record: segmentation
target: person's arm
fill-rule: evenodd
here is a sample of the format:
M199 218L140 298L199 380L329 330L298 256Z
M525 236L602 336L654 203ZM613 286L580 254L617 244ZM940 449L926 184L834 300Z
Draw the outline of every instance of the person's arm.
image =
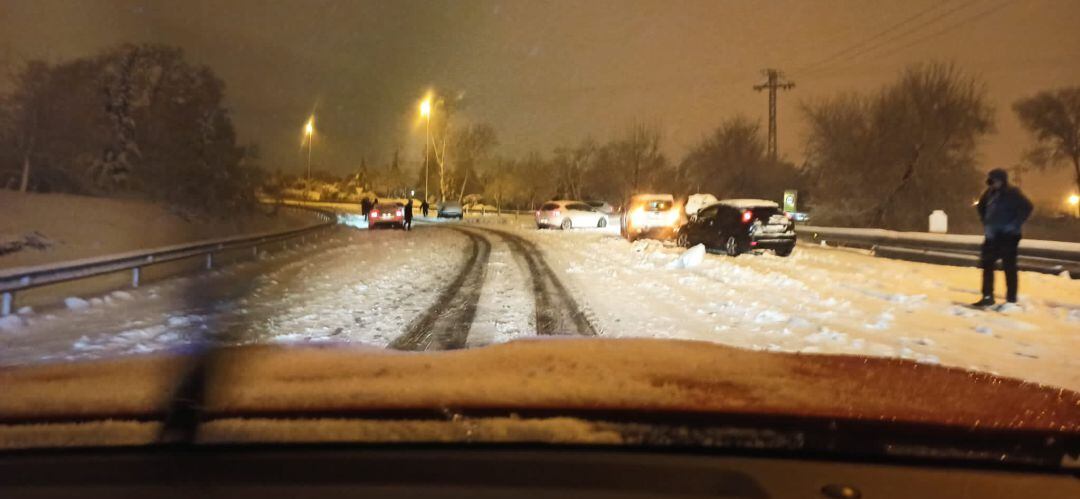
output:
M977 202L976 209L978 213L980 222L985 221L986 201L990 190L985 190Z
M1018 205L1017 212L1017 217L1018 225L1022 224L1028 220L1033 210L1033 205L1029 199L1020 191L1016 189L1017 201Z

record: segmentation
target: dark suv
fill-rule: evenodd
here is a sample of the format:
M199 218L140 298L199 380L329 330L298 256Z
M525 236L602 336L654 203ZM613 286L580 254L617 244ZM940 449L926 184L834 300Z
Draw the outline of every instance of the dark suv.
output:
M692 216L688 222L679 228L676 240L680 246L687 247L702 243L708 248L721 249L731 256L736 256L747 251L768 249L783 257L789 256L792 252L796 241L793 222L781 211L775 202L765 200L743 199L723 200L705 207Z

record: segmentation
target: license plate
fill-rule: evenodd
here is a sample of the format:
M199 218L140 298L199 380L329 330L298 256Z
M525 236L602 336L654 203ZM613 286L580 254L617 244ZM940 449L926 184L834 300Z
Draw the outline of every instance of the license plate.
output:
M382 217L382 218L387 219L392 218L392 215L384 214Z

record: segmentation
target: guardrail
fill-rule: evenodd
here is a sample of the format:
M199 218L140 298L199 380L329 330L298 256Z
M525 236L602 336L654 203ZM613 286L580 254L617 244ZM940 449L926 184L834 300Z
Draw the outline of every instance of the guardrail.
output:
M878 229L841 228L796 225L796 231L802 241L809 241L831 245L868 249L878 256L913 261L964 266L977 266L983 237L975 235L964 235L915 232L902 232ZM1023 270L1055 274L1067 271L1075 278L1080 278L1080 243L1034 240L1021 240L1018 266Z
M131 271L131 287L139 287L141 268L179 260L201 257L205 259L205 269L212 269L214 265L214 253L251 248L255 257L260 246L280 242L284 244L289 240L299 238L303 242L306 237L336 224L336 217L328 212L304 208L292 208L315 214L321 222L311 226L283 231L273 231L201 241L170 246L43 265L19 267L0 270L0 316L10 315L14 305L15 293L32 288L98 276L123 271Z

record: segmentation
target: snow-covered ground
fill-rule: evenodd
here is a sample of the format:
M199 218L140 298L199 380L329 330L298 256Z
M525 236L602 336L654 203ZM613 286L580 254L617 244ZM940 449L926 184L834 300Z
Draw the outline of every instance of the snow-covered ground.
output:
M109 198L63 194L22 193L0 188L0 247L6 241L30 239L43 243L37 247L28 246L19 251L0 255L0 269L44 264L234 236L301 227L317 222L310 214L283 209L271 217L268 208L246 214L236 214L228 219L209 217L186 217L162 204L135 199Z
M473 246L467 233L483 237L491 246L466 346L477 346L536 335L535 291L526 261L494 230L503 231L534 242L600 336L697 339L756 350L898 357L989 372L1080 390L1080 280L1022 272L1020 307L999 312L972 310L962 305L977 299L978 270L882 259L856 251L802 245L788 259L769 254L732 257L711 254L677 261L684 250L650 240L628 243L617 236L618 227L565 231L535 230L531 216L475 216L453 222L418 219L415 231L338 229L330 238L255 261L100 297L82 297L57 310L27 311L0 324L0 364L99 357L181 347L205 341L220 343L348 341L383 347L400 336L435 303L468 259Z
M801 245L790 258L768 254L731 257L709 254L699 265L684 269L670 268L684 250L648 240L632 243L604 234L521 231L542 245L550 263L564 275L564 281L581 297L604 336L678 338L706 340L755 350L888 356L990 372L1080 390L1080 281L1042 274L1022 272L1020 306L999 312L973 310L963 305L978 299L979 270L876 258L858 251Z

